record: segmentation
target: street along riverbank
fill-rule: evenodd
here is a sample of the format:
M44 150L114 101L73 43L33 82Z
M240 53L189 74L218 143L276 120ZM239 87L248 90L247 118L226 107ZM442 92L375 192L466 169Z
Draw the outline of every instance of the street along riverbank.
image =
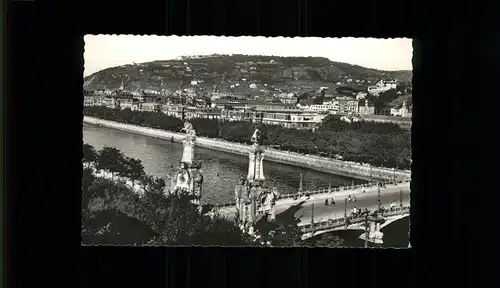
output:
M401 180L405 181L410 180L412 172L380 167L377 167L312 155L307 155L267 148L265 148L264 158L270 161L311 169L318 171L349 177L366 180L381 180L396 181ZM180 143L186 134L172 132L163 130L105 120L88 116L84 116L83 122L87 124L96 125L131 133L167 140L173 140ZM250 146L218 139L202 137L197 137L196 145L209 149L242 155L246 155Z

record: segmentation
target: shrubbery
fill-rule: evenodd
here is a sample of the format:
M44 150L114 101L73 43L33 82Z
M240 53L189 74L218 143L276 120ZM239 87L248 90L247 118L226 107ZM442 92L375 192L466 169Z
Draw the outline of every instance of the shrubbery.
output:
M213 138L220 138L230 141L242 143L250 143L250 139L256 126L262 130L264 145L270 145L285 150L308 154L313 154L332 157L340 154L345 160L366 163L376 166L405 169L410 169L411 151L411 133L392 123L358 122L348 123L341 121L338 116L330 115L324 119L320 128L314 131L291 129L275 125L258 124L240 121L221 121L205 119L194 119L190 120L198 135ZM181 119L159 113L132 111L128 109L122 110L103 107L90 106L84 108L84 115L120 122L151 127L175 132L179 132L183 125Z

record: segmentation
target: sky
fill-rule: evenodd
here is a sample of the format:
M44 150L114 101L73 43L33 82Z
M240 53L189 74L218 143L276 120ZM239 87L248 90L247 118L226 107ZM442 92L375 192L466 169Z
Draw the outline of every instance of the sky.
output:
M157 60L169 60L181 56L219 54L273 55L280 56L326 57L332 61L343 62L364 67L390 71L399 70L412 70L412 40L408 38L385 39L367 38L303 38L297 37L293 38L239 37L198 36L147 36L125 35L86 35L84 39L85 43L85 50L84 54L85 66L84 77L106 68L128 64L147 62Z

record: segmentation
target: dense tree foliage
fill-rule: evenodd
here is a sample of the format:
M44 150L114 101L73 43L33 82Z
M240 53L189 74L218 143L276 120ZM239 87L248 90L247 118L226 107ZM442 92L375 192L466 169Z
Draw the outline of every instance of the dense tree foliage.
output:
M338 236L331 233L325 233L312 238L310 238L305 241L304 241L307 246L322 247L327 247L332 248L339 247L343 246L344 242L342 238Z
M389 108L389 104L394 100L399 97L397 89L391 89L380 93L378 96L374 96L369 94L367 97L370 102L372 102L375 108L375 112L377 113L381 113Z
M411 133L392 123L358 122L347 123L340 120L339 116L331 115L324 119L320 128L314 131L291 129L275 125L269 125L239 121L233 121L229 122L205 119L194 119L190 120L198 135L207 137L220 138L230 141L242 143L249 143L255 127L261 128L264 144L285 150L307 154L314 154L331 157L340 156L345 160L366 163L376 166L392 167L406 169L410 169L411 151ZM178 118L156 113L113 109L102 107L85 107L83 114L114 121L163 129L169 131L179 132L182 127L182 121Z
M325 99L325 90L321 90L320 94L313 99L313 104L319 104L319 105L323 104L323 103Z
M187 195L168 195L164 193L165 183L162 179L154 178L145 174L139 160L125 157L117 149L105 147L96 154L105 156L97 157L97 167L105 167L110 171L122 171L122 175L141 175L140 181L145 183L146 190L143 195L139 195L123 182L101 178L94 176L91 168L84 168L82 188L82 212L83 220L82 235L84 244L161 245L253 245L254 242L240 232L239 228L232 222L220 217L211 217L201 214L197 207L190 202L191 198ZM83 162L89 164L88 158L83 158ZM89 151L90 145L85 145Z
M200 211L198 206L191 203L192 196L165 193L165 180L146 175L144 171L140 160L126 157L117 149L109 147L105 147L98 152L90 145L84 143L84 155L88 155L88 151L95 151L95 158L83 156L82 161L85 165L82 182L82 239L84 244L91 245L103 244L124 245L194 245L255 246L262 245L263 241L256 241L251 237L243 233L235 223L217 214L211 216L205 213L210 210L209 205L205 205ZM274 246L291 246L303 245L297 225L288 225L284 228L274 227L275 231L271 233L266 232L263 238L265 245L268 240ZM121 175L135 175L145 188L142 195L132 190L123 180L102 178L94 175L92 165L99 167L105 167L109 171L121 171Z

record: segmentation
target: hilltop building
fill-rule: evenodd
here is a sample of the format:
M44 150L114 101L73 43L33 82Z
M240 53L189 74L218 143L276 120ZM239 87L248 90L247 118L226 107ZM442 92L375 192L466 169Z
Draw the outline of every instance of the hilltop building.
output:
M381 93L392 89L396 89L397 87L397 82L395 81L388 81L380 80L380 81L375 84L377 85L369 86L368 89L368 93L371 93L369 94L377 96Z

